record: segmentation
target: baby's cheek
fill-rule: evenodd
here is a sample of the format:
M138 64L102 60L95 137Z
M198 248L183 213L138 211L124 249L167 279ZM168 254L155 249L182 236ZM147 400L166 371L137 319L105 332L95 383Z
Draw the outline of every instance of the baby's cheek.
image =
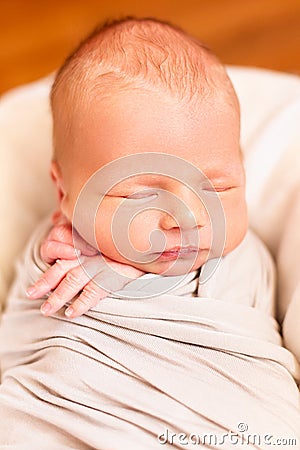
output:
M245 236L248 228L248 218L246 201L244 196L241 192L241 194L235 196L227 202L223 202L223 206L226 218L226 240L225 244L224 255L235 249L241 242Z
M120 262L126 262L131 261L132 255L132 250L140 252L146 252L150 250L151 246L150 240L151 232L155 230L157 220L155 220L156 213L153 211L143 211L137 214L130 215L125 213L120 215L116 213L118 205L114 201L104 202L99 207L95 223L95 231L98 248L105 256Z
M98 245L98 249L105 255L113 259L116 254L112 233L112 229L111 222L113 214L113 210L105 205L104 206L100 205L96 215L95 226L95 232L96 240Z
M158 217L159 213L154 210L148 210L146 211L142 211L132 218L128 224L127 229L128 237L133 248L140 252L150 252L154 237L153 231L157 230L159 221Z
M72 222L72 220L75 208L76 202L67 194L61 199L60 206L60 210L69 221L70 222Z

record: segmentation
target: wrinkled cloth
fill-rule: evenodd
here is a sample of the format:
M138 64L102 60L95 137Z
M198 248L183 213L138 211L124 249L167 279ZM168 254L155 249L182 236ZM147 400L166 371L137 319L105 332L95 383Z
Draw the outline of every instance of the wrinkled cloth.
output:
M265 248L250 231L243 242L232 252L223 258L213 276L203 285L197 273L190 273L172 292L151 296L152 283L159 281L160 276L148 274L128 284L124 289L101 301L96 307L77 319L66 319L63 309L51 317L43 317L39 310L43 300L26 299L25 290L46 268L39 257L39 244L46 232L44 224L34 235L17 267L17 277L11 291L7 310L3 317L0 334L2 381L0 388L0 449L61 450L65 449L140 450L187 448L242 449L248 448L267 449L286 439L285 449L299 449L300 436L299 393L296 382L299 378L299 368L293 355L282 346L277 323L272 316L274 280L273 265ZM142 299L137 294L138 290L150 296Z

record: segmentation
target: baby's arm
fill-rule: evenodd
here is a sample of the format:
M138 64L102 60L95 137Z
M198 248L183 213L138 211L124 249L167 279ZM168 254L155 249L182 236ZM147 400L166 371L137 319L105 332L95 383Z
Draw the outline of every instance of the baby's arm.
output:
M70 223L59 213L54 213L52 220L54 225L46 238L42 244L40 252L43 260L51 266L34 285L30 286L27 290L27 296L33 299L38 299L50 292L53 291L41 307L41 312L47 316L56 312L79 293L81 293L66 310L65 313L67 317L72 318L78 317L90 309L97 305L100 300L108 296L109 292L101 288L101 281L104 281L108 275L109 267L127 278L116 277L116 282L111 292L119 290L131 279L136 279L144 273L134 267L116 262L105 257L106 265L99 256L99 252L88 244L81 238L76 239L77 250L73 245L72 228ZM95 275L92 279L86 272L83 267L85 264L92 265ZM81 255L80 262L78 258L79 254Z

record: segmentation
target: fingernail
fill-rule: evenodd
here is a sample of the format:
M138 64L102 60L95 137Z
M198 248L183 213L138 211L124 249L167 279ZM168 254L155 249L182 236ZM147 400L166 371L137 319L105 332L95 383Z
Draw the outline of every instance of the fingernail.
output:
M65 312L65 314L68 318L69 317L74 313L74 309L72 307L68 307Z
M46 314L50 312L51 308L51 304L49 302L45 302L41 307L41 312L44 314Z
M37 293L37 289L34 287L32 286L26 289L26 295L30 297L31 296L36 294Z

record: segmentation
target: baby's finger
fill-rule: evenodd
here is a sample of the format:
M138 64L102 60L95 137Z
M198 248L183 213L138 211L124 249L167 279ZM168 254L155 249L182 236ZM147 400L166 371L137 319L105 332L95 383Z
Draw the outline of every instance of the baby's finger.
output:
M47 237L45 242L48 241L55 241L75 247L83 254L87 256L93 256L97 254L98 250L86 242L79 234L74 228L73 231L70 223L68 224L63 224L55 226L51 229Z
M90 278L80 266L78 266L73 269L69 271L47 300L41 307L41 312L45 315L50 315L54 313L60 309L63 305L74 298L82 289L88 282Z
M60 242L74 246L73 240L72 229L71 224L59 224L61 225L56 225L52 228L47 236L46 241L56 241Z
M41 257L46 263L51 264L58 259L65 259L63 260L74 259L81 255L81 251L76 249L71 245L60 242L47 240L42 243L40 251Z
M98 284L91 280L84 288L82 292L79 296L73 303L73 304L66 309L65 314L68 318L75 318L85 313L90 309L97 305L99 301L103 299L108 296L109 292L108 292L101 288Z
M42 276L39 280L27 289L26 292L27 296L33 299L37 299L42 297L50 291L56 288L56 287L61 281L65 276L67 272L78 265L77 259L75 260L57 260L55 264L50 267Z
M139 274L122 268L127 275L116 272L114 277L111 277L110 273L105 265L99 271L100 265L98 260L98 265L95 266L94 259L85 262L85 267L88 272L93 275L93 279L86 284L81 294L65 312L65 315L70 318L75 318L83 314L98 304L99 301L107 297L109 293L117 291L125 286L133 278L128 278L127 274L136 278L144 272L138 271ZM98 268L98 272L94 271L96 266Z

